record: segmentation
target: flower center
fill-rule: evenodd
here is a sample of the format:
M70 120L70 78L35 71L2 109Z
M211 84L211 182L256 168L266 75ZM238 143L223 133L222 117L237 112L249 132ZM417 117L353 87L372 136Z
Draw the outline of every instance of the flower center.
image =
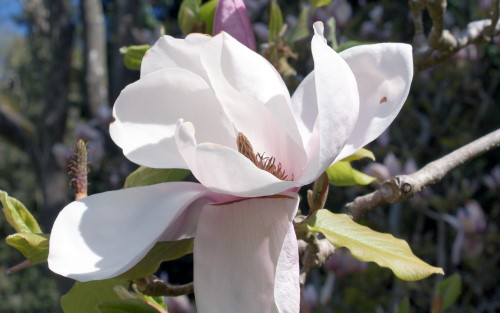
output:
M279 179L284 180L293 181L294 177L292 173L290 179L282 167L281 163L276 161L276 158L271 156L266 158L265 153L255 153L251 144L247 137L243 133L239 132L237 136L237 141L238 151L254 163L257 167L270 173Z

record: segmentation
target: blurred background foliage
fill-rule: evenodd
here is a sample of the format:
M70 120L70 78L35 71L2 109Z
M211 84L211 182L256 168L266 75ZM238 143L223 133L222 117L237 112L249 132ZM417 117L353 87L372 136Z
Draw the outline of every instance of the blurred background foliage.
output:
M175 37L183 37L177 18L181 0L111 0L93 1L45 0L35 1L0 0L0 188L24 203L41 222L44 231L48 232L57 213L72 197L66 165L77 138L86 139L89 148L90 174L90 194L121 187L125 178L136 166L127 161L110 140L107 131L112 104L123 87L139 78L139 72L125 68L119 48L123 46L153 44L162 31ZM500 308L500 253L499 218L500 170L498 151L493 151L453 171L439 183L425 190L411 201L377 208L361 222L376 230L389 232L408 241L415 254L432 264L443 267L448 277L456 272L461 278L460 296L448 310L452 312L498 312ZM410 95L400 114L389 130L368 147L375 155L378 161L356 160L355 167L382 180L398 174L413 172L427 163L497 128L500 123L500 37L489 43L468 46L443 62L415 73ZM417 282L402 282L385 269L356 261L341 249L324 266L311 274L303 293L303 312L430 312L439 300L435 288L443 277L436 276ZM298 23L303 7L308 6L307 24L322 19L327 25L334 16L336 28L327 37L340 47L353 42L412 42L413 28L408 3L404 1L337 0L326 6L314 10L308 1L278 1L289 31ZM43 264L5 276L6 269L24 260L20 253L0 242L0 312L58 312L59 297L69 282L54 278ZM449 1L444 23L452 33L462 30L470 21L488 17L492 0ZM295 57L288 57L286 80L291 92L313 67L309 47L310 36L287 44ZM270 0L248 0L247 6L261 52L267 49ZM378 182L364 187L332 187L326 208L341 213L344 205L355 197L377 188ZM190 256L162 266L172 283L186 283L193 277ZM0 216L0 234L3 239L13 231ZM97 67L90 57L93 49L104 55ZM102 35L85 12L95 19L104 21ZM423 15L426 34L433 25L428 15ZM86 9L84 4L98 6Z

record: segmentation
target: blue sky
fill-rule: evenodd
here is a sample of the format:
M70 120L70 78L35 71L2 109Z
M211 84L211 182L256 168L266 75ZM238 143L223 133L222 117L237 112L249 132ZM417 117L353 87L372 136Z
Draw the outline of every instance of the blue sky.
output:
M13 35L21 35L26 33L26 27L15 22L12 17L21 15L22 9L22 5L19 0L0 0L0 44L2 44L2 38L9 35L10 32L12 36Z

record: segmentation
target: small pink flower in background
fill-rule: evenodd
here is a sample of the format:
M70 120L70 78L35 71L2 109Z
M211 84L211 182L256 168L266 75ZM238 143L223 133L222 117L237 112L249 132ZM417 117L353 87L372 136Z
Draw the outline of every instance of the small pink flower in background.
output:
M127 271L140 261L157 242L194 238L194 281L197 311L201 313L298 312L300 299L298 246L292 221L298 209L298 190L318 178L332 164L352 154L381 134L396 117L407 97L413 75L412 49L410 45L393 43L357 46L338 54L327 45L322 23L315 23L311 47L315 68L302 82L292 96L275 68L262 57L224 31L212 37L194 33L180 40L165 35L149 50L142 62L140 79L123 90L113 108L115 120L110 127L111 137L130 161L153 168L188 168L200 183L172 182L100 193L69 204L58 215L50 236L49 267L56 273L82 281L111 278Z
M257 47L255 38L250 21L248 17L246 8L243 0L219 0L216 10L213 27L213 34L216 35L223 31L229 34L252 50L256 51Z

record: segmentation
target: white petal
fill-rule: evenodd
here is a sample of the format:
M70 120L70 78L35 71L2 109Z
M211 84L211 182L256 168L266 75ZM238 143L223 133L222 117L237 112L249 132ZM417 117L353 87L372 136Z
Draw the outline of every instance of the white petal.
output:
M71 203L64 208L56 219L51 233L48 263L51 270L61 275L82 281L104 279L116 276L128 270L139 261L157 241L159 237L167 233L166 238L170 240L174 236L184 237L177 224L179 216L185 216L190 209L189 205L208 192L202 185L188 182L175 182L113 191L97 194Z
M200 61L200 54L203 44L210 40L211 36L194 33L189 35L184 39L177 39L170 36L164 36L160 38L146 54L143 58L141 66L141 78L157 70L168 68L178 68L190 71L206 79L206 75Z
M295 234L290 232L290 226L298 205L297 194L291 199L263 198L254 198L220 206L208 205L203 208L200 217L194 244L194 279L197 308L199 313L253 313L257 312L278 313L298 313L300 296L298 286L299 267ZM284 296L285 291L291 292Z
M314 82L316 94L311 103L316 100L318 113L315 126L319 130L311 132L319 138L309 138L314 144L308 144L309 149L315 148L317 150L308 150L309 164L301 180L304 184L313 181L332 164L335 158L340 152L349 137L357 119L359 107L359 100L358 91L354 75L345 61L333 50L327 45L323 35L323 26L322 22L315 22L314 27L315 33L311 46L315 65L314 76ZM312 92L308 91L307 96L313 96ZM311 78L304 83L312 83ZM303 90L311 90L306 85Z
M243 197L252 197L275 194L297 186L297 182L289 181L282 181L271 174L258 168L247 158L236 150L220 145L209 142L198 144L195 135L195 130L193 124L180 122L176 136L176 139L179 151L195 177L206 187L215 192L233 195Z
M225 33L221 33L205 45L201 58L215 92L226 113L233 123L238 131L243 133L253 145L255 152L264 153L269 156L273 156L297 177L301 175L306 159L304 148L289 106L289 96L281 79L268 62Z
M155 168L187 168L177 151L174 136L178 118L185 118L195 123L199 130L201 139L235 147L236 142L233 127L227 118L211 89L202 78L190 72L180 69L163 69L150 74L128 86L122 91L115 104L113 111L116 121L110 125L110 134L115 143L121 147L126 157L135 163Z
M302 138L303 143L307 143L311 137L316 121L318 114L318 107L316 95L316 89L314 71L306 76L297 88L291 98L292 104L292 111Z
M383 44L366 45L353 47L340 53L349 65L356 78L360 95L360 110L358 120L345 148L337 158L339 160L352 154L379 136L393 121L402 107L408 95L413 75L412 47L406 44L394 43L381 43Z

